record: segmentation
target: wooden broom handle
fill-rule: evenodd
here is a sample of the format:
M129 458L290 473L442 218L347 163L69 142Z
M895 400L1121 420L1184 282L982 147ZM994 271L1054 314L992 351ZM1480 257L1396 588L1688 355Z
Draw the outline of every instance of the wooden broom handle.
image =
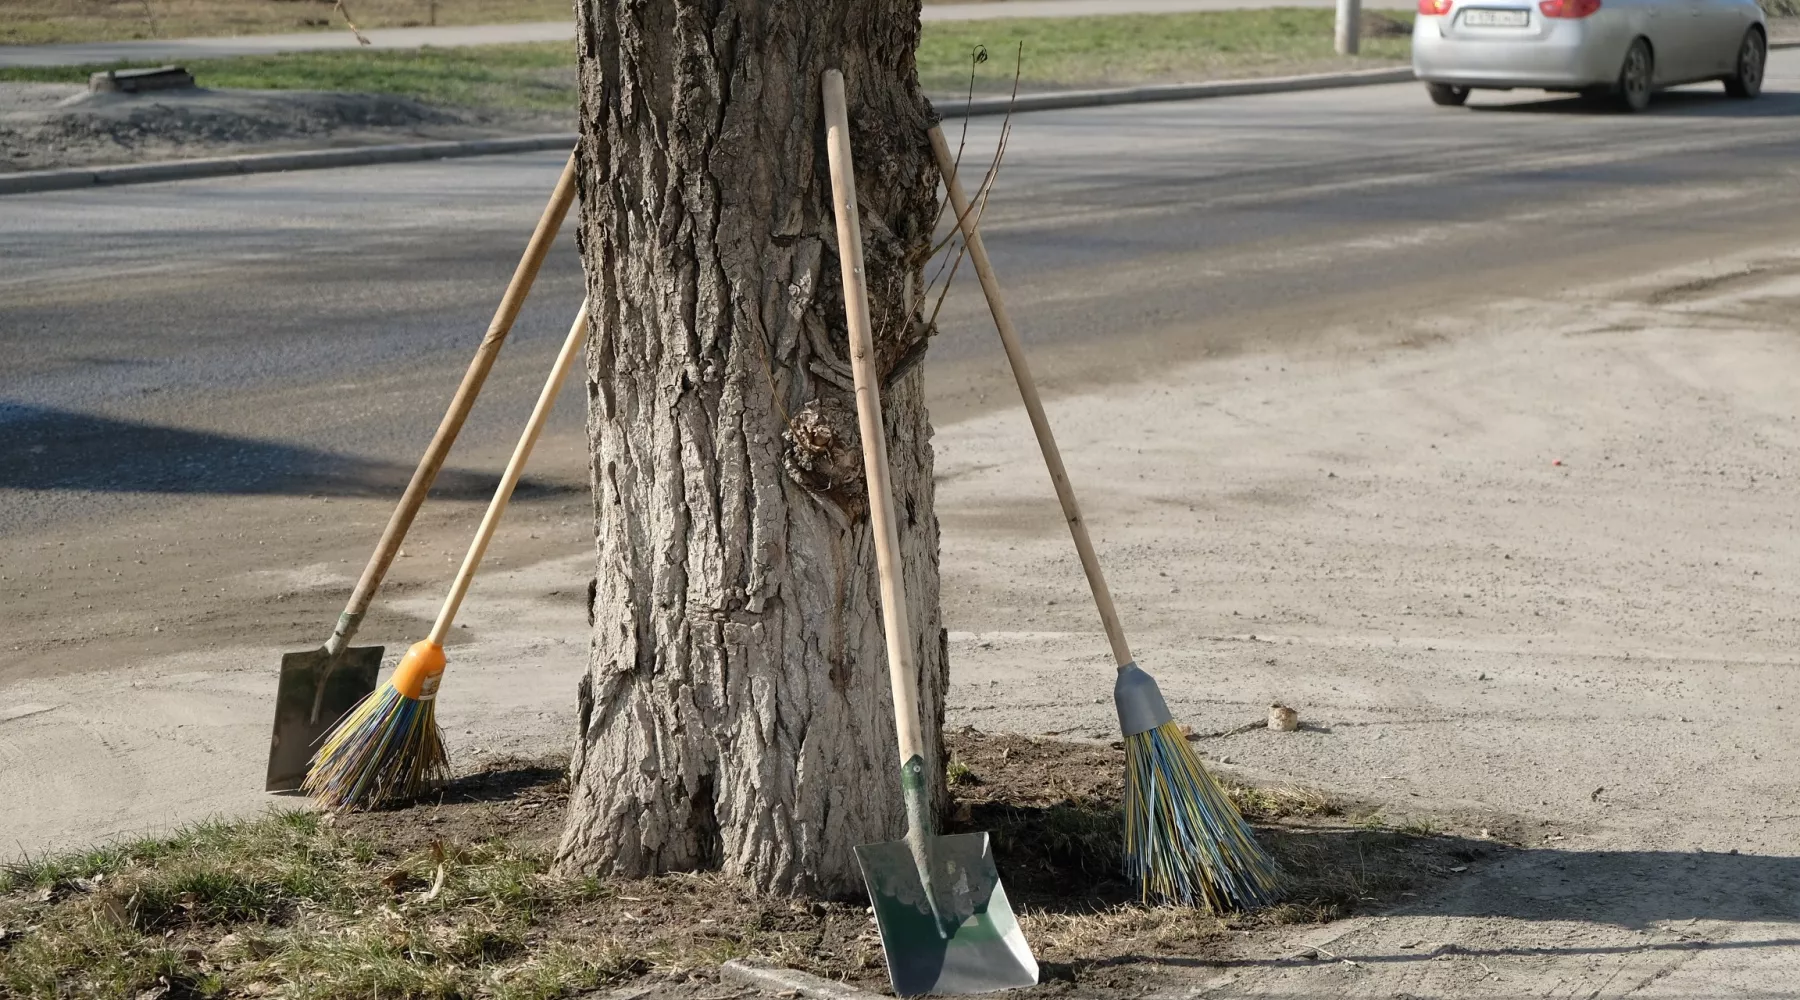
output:
M406 488L354 590L326 649L335 654L348 645L424 502L486 380L574 200L576 192L575 156L571 154L486 332L448 408Z
M589 304L584 300L512 455L428 638L428 642L441 646L467 592L488 546L496 531L525 465L552 409L562 383L586 339Z
M930 129L930 140L952 207L1012 369L1101 618L1116 664L1122 667L1132 662L1132 654L1046 415L1018 335L1008 315L970 205L957 177L955 161L940 127Z
M852 152L849 139L844 78L836 69L824 72L823 91L828 153L854 383L880 584L882 614L901 763L924 754L917 693L917 675L902 570L880 398L880 378L875 362Z

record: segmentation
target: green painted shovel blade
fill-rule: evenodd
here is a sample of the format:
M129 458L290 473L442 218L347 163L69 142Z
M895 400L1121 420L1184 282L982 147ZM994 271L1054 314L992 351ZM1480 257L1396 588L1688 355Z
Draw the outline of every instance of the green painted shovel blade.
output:
M893 988L902 997L929 993L963 995L1034 986L1040 972L1001 884L990 849L987 832L926 838L932 886L929 891L906 840L857 847L856 851L875 912ZM936 890L936 912L944 915L940 924L928 892Z

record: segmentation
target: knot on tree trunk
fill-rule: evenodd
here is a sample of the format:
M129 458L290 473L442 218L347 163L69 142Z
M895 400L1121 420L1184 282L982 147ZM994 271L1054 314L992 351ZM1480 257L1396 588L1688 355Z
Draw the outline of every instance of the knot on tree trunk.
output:
M783 436L785 472L794 482L812 494L837 506L854 522L867 514L868 500L856 413L849 403L840 398L829 397L811 400L793 415Z
M920 277L931 255L932 244L924 224L910 215L897 220L903 231L892 229L881 207L868 205L868 198L858 198L864 210L861 217L864 265L875 328L872 339L883 393L922 361L936 326L926 318L927 305ZM847 334L840 324L834 324L824 342L831 345L831 366L844 374L840 386L849 389L849 364ZM834 319L843 315L842 288L827 286L819 301ZM827 246L835 257L840 251L834 233L823 234ZM859 149L858 169L859 183L865 172Z

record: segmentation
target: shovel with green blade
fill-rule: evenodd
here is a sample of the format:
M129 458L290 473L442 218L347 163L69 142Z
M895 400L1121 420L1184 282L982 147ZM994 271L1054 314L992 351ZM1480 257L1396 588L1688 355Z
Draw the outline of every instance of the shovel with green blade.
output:
M828 149L857 406L880 581L881 603L896 723L907 828L905 840L857 847L856 851L872 901L894 990L900 995L977 993L1036 985L1039 971L1001 884L987 832L938 837L934 832L918 703L918 680L906 602L875 363L843 77L838 70L827 70L823 83Z

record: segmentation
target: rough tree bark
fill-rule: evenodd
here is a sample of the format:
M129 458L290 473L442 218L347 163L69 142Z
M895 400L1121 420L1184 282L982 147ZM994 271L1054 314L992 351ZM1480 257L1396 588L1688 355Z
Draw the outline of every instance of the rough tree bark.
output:
M598 561L590 668L582 683L570 815L558 856L562 870L636 875L716 867L774 893L841 894L860 884L853 846L900 836L904 827L872 542L861 470L820 104L821 71L836 66L847 75L886 416L931 758L938 765L946 661L940 624L930 430L918 363L929 334L916 303L937 206L927 131L932 115L916 84L918 0L579 0L582 247L594 312L588 383Z

